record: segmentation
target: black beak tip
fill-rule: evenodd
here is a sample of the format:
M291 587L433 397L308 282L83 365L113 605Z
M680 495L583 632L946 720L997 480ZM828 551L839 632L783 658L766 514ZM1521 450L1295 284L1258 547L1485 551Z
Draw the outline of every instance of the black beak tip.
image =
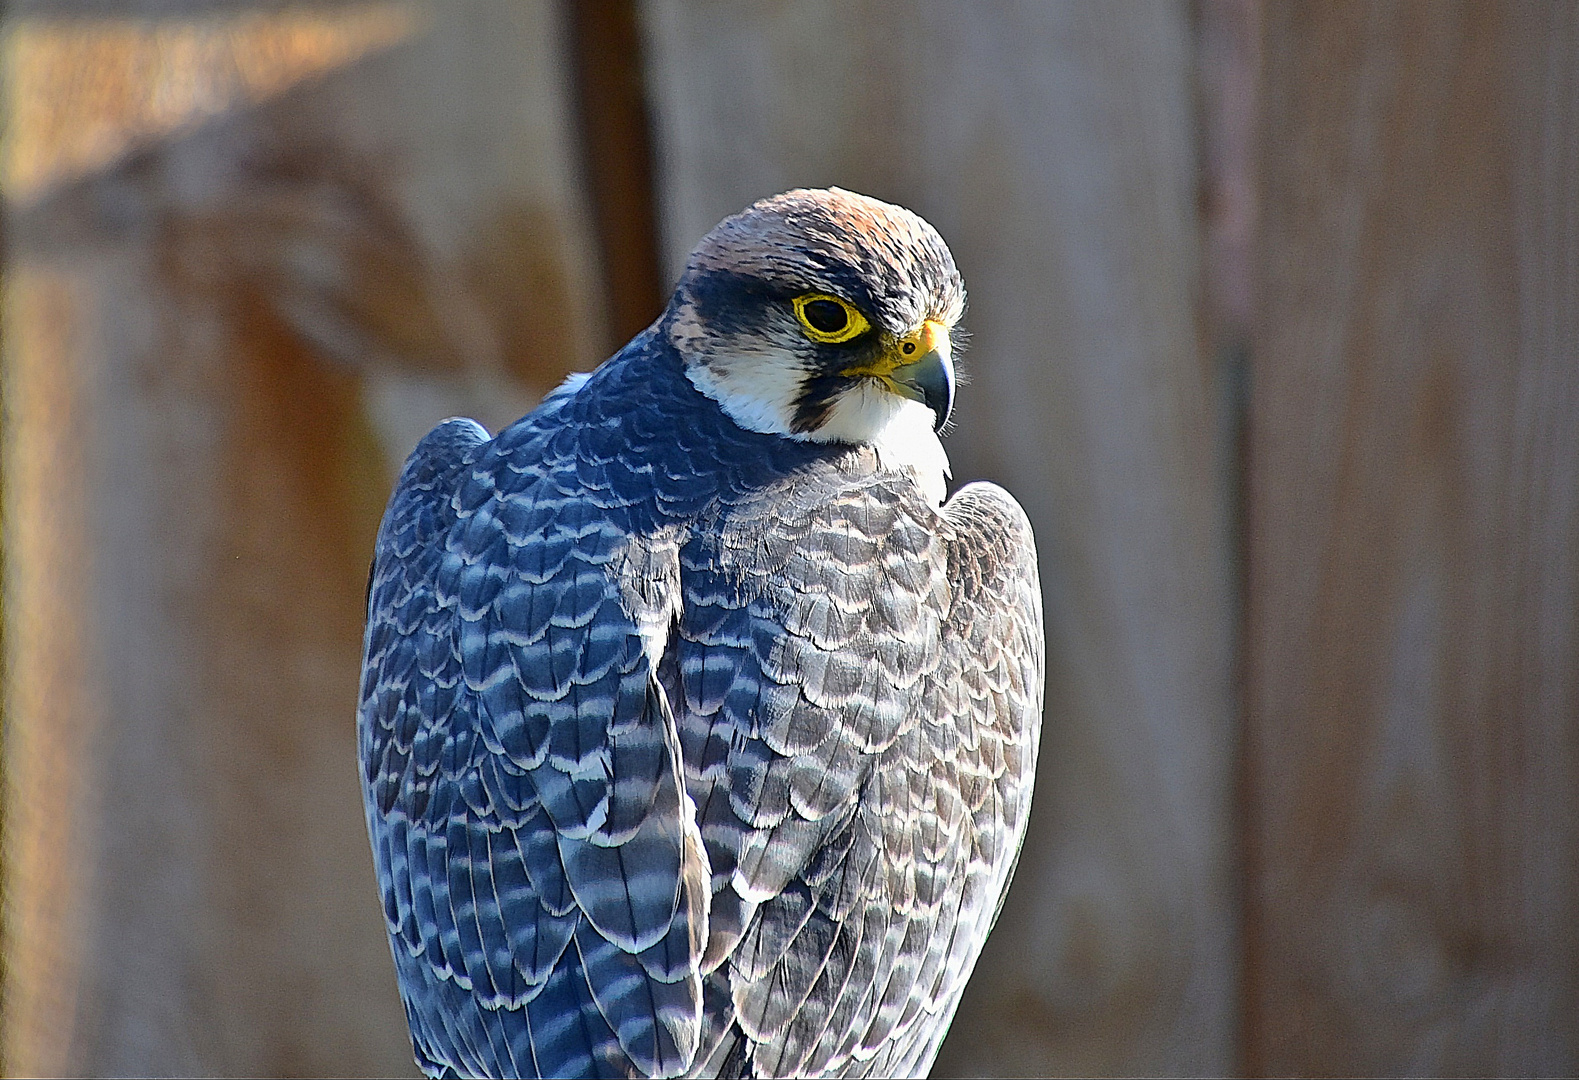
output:
M928 402L936 418L933 431L941 433L951 417L952 411L952 398L942 403L934 402Z
M954 400L955 380L951 365L939 357L932 363L923 365L913 384L921 391L924 404L933 412L936 419L933 430L941 431L951 417Z

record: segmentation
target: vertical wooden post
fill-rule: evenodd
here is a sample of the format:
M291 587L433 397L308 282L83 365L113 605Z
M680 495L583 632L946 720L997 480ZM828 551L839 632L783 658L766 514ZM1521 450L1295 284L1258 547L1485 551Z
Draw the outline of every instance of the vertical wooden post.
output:
M96 883L93 868L102 776L84 764L93 760L93 746L102 738L106 706L88 601L98 583L88 538L91 509L83 499L60 499L59 492L89 490L96 444L90 419L97 410L95 381L84 353L81 282L47 270L11 269L6 274L4 447L5 637L3 714L6 722L5 905L6 943L3 1066L7 1073L65 1074L73 1066L69 1050L57 1037L62 1024L74 1025L81 1006L88 897Z
M1569 1075L1579 1069L1579 482L1579 18L1570 4L1267 4L1260 260L1263 288L1252 393L1250 523L1247 1069L1253 1073Z
M635 0L564 0L582 162L602 265L610 334L607 351L614 352L647 326L661 312L667 300L658 247L654 200L651 147L642 47Z

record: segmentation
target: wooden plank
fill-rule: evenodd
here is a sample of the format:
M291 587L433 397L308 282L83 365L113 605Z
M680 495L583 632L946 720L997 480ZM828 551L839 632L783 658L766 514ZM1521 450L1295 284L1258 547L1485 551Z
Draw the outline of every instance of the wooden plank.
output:
M1016 884L938 1064L939 1075L1221 1073L1232 1065L1235 992L1229 811L1233 751L1226 457L1218 375L1197 346L1198 243L1191 31L1185 4L1128 5L814 3L767 6L651 0L645 6L659 170L660 220L672 274L707 227L756 198L795 185L839 184L909 205L935 223L953 248L971 288L969 382L948 445L958 478L995 477L1022 499L1038 529L1050 650L1048 700L1036 809Z
M8 181L5 401L7 876L4 1065L7 1074L386 1075L414 1072L379 910L356 775L354 717L367 561L393 471L423 431L448 413L467 412L495 425L514 419L569 369L591 367L606 336L588 213L580 198L558 8L548 0L444 10L405 3L216 5L195 0L116 8L38 2L7 13L7 78L29 80L10 101Z
M646 327L662 311L667 300L657 244L650 135L636 0L564 0L585 181L589 190L601 260L610 334L607 351L613 352Z
M1273 4L1266 7L1261 262L1264 289L1255 356L1251 421L1247 812L1248 864L1246 1069L1253 1074L1428 1074L1571 1075L1579 1070L1579 391L1579 19L1572 5L1389 4Z
M85 505L57 494L86 484L89 464L82 439L74 437L93 413L90 380L78 359L82 324L80 298L69 279L9 266L5 289L5 673L26 672L27 678L7 677L4 688L6 798L5 813L5 1072L63 1075L70 1061L54 1037L63 1023L72 1024L79 1008L85 912L80 899L90 882L89 851L99 808L94 777L79 766L104 729L105 687L81 664L92 629L84 623L94 579L85 570ZM18 1070L18 1059L34 1067Z

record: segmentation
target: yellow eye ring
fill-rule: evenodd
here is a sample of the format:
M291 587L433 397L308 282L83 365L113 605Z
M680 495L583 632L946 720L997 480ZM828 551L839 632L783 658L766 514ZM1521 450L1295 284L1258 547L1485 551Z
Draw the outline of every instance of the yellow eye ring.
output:
M844 300L827 294L810 293L794 298L794 309L803 333L812 340L821 343L842 343L858 337L870 328L868 320L853 306Z

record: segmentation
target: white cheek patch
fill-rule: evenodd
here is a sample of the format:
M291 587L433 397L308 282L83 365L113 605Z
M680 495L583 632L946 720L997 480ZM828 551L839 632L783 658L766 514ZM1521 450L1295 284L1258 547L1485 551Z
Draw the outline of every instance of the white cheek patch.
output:
M712 356L704 363L691 363L686 366L686 375L698 390L717 401L727 415L744 428L761 433L806 438L791 433L797 402L808 374L795 355L785 350L765 349Z

